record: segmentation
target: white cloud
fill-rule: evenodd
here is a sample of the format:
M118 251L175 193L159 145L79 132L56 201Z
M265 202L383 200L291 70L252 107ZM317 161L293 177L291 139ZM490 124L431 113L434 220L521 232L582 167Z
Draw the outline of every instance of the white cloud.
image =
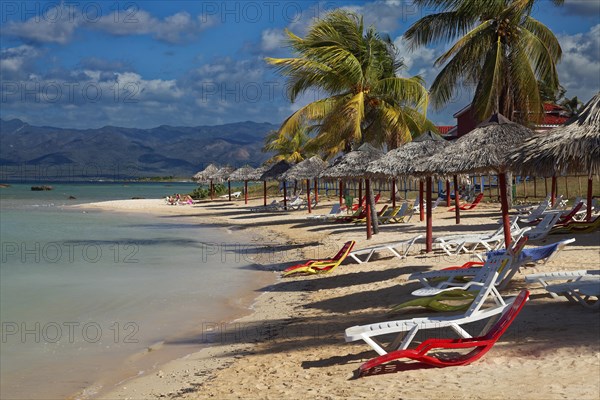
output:
M131 10L127 9L103 15L100 6L91 13L88 8L82 9L75 7L78 3L66 5L62 3L52 7L44 8L41 13L22 22L10 21L2 29L2 34L17 37L26 42L41 43L54 43L65 44L71 41L77 29L84 27L101 31L117 36L140 35L152 35L155 39L171 43L179 43L196 37L199 33L216 24L216 18L209 16L199 15L195 18L187 12L179 12L161 19L152 16L149 12L139 9Z
M557 66L560 82L567 90L566 96L570 97L577 96L582 100L587 101L600 90L600 23L591 28L588 32L571 35L559 35L558 39L561 45L563 52L562 60Z
M26 63L28 63L40 55L40 51L33 47L28 45L22 45L17 47L4 49L0 50L0 70L3 74L8 73L21 71Z
M268 52L280 49L285 46L285 41L287 38L287 36L283 30L277 29L267 29L262 32L261 37L261 44L260 46L263 51Z
M53 7L45 8L43 12L24 21L25 22L8 21L6 25L2 30L2 34L18 37L24 41L28 42L43 43L55 43L64 44L70 41L76 28L80 25L81 21L80 15L71 7L62 4Z

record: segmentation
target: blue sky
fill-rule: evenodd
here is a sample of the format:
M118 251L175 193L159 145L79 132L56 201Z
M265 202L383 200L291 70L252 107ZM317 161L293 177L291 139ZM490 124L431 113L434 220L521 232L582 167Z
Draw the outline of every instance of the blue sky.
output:
M302 36L313 19L332 9L342 7L364 15L365 21L393 38L408 68L402 75L422 75L429 86L437 74L432 62L443 52L444 44L409 52L402 39L403 32L420 17L431 11L417 8L409 1L272 1L95 1L34 2L6 1L0 2L0 48L1 98L0 116L5 119L19 118L31 124L81 128L93 128L109 125L146 128L162 125L188 126L211 125L249 120L278 124L301 105L318 98L319 93L308 93L292 105L285 97L285 81L264 63L264 57L289 56L282 44L285 28ZM533 16L547 25L557 36L563 49L563 60L558 67L561 84L567 89L567 96L587 101L600 89L600 0L565 0L564 7L557 7L547 0L537 2ZM470 101L470 93L459 93L443 110L429 110L428 117L439 125L454 125L452 115Z

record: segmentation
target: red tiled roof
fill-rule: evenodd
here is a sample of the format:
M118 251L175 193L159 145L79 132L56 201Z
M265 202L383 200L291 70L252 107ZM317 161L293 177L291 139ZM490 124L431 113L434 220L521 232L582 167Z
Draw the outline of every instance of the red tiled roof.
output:
M448 133L454 126L436 126L440 135L443 135Z

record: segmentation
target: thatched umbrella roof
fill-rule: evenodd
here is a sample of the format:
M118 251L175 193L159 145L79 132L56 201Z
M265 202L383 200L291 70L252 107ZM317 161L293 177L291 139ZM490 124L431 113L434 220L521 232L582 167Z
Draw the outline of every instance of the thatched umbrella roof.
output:
M327 167L327 163L317 156L313 156L312 158L306 159L299 163L293 166L281 176L282 179L289 180L298 180L311 179L319 176L320 173Z
M490 173L494 174L511 170L511 163L507 156L515 148L519 146L527 139L533 136L533 131L528 128L509 120L500 114L494 114L487 120L479 124L477 128L461 137L451 146L433 156L426 159L420 164L415 166L415 172L426 174L449 175L464 173Z
M260 168L256 169L248 165L242 166L244 167L239 168L232 172L229 176L229 181L254 181L259 180L260 176L264 171Z
M375 148L372 145L365 143L356 150L348 153L336 159L331 166L322 171L319 177L332 179L355 178L360 178L366 175L367 168L370 163L380 158L385 154L382 151Z
M381 178L386 177L390 178L398 176L409 175L414 172L416 161L424 157L429 157L442 150L451 143L432 131L427 131L412 141L390 151L380 158L370 163L367 169L368 175L375 178Z
M514 149L510 156L510 160L516 167L521 173L539 176L549 176L583 172L588 173L590 177L594 175L600 175L600 92L588 102L579 116L565 125L536 135L526 141L518 148Z
M225 166L221 168L215 173L210 176L213 180L221 182L224 181L228 180L231 173L235 171L235 168L231 166Z
M282 180L282 175L293 166L286 161L282 160L277 163L273 165L269 168L261 175L259 180L265 181L270 180Z
M211 177L216 173L217 173L219 169L216 165L211 163L204 170L200 171L193 176L193 179L200 182L204 182L214 178Z

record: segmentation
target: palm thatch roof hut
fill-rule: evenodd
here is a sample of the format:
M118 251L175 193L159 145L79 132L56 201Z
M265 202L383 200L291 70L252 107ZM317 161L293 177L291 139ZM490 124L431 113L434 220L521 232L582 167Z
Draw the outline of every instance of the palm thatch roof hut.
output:
M212 201L214 198L214 188L213 183L214 175L220 170L216 165L211 163L203 170L197 173L193 177L193 179L199 182L209 182L210 192L210 197Z
M380 158L370 163L367 169L367 174L373 178L385 178L390 179L394 177L410 175L415 172L415 161L424 157L430 157L445 148L449 143L439 135L430 131L427 131L412 141L390 151Z
M432 157L426 159L414 168L416 173L432 173L445 176L463 173L496 173L507 172L512 169L512 163L507 157L511 150L519 146L527 139L533 136L533 131L526 127L509 120L501 114L494 114L487 120L478 125L476 129L461 137L450 147Z
M235 171L234 167L228 165L228 166L221 167L218 171L211 176L213 180L218 182L222 182L229 179L230 174Z
M370 185L370 181L366 175L368 165L372 162L382 157L385 154L368 143L364 143L359 148L344 155L335 160L332 165L321 172L320 177L327 179L340 179L340 203L343 203L343 186L342 179L357 179L361 181L365 177L365 187L367 195L367 239L371 239L371 222L376 233L378 232L377 217ZM362 195L359 193L359 205L361 205Z
M280 177L284 180L306 180L308 209L308 213L312 213L312 208L310 194L310 180L314 178L315 180L315 201L318 202L318 183L317 178L322 171L327 167L327 163L317 156L310 157L293 166Z
M264 167L254 168L248 165L242 166L244 167L239 168L232 172L229 176L229 181L244 181L244 196L245 204L249 203L248 202L248 194L247 185L248 181L258 181L260 177L264 171Z
M297 164L293 166L282 175L282 179L293 180L300 180L311 179L319 176L320 173L327 167L327 163L318 156L314 156L304 160Z
M512 165L507 156L511 151L519 146L527 139L533 136L533 131L519 124L512 122L500 114L494 114L487 120L479 124L477 128L458 139L454 144L443 151L427 159L422 163L416 166L415 170L423 174L454 175L464 173L492 173L498 175L501 195L502 213L504 227L505 245L509 246L511 242L509 217L508 216L508 194L506 186L506 173L512 169Z
M417 160L431 156L443 150L449 143L439 135L431 131L427 131L411 141L396 149L392 150L368 166L367 171L370 176L376 178L385 178L392 179L392 195L393 207L395 207L395 177L401 176L405 176L413 174ZM426 187L424 191L422 179L420 182L420 220L424 220L423 205L423 193L426 192L426 207L427 211L426 226L426 252L432 251L432 211L431 207L432 177L427 175L426 182Z
M356 150L350 152L336 159L329 167L322 171L319 177L329 179L353 179L365 177L369 163L370 163L380 158L385 154L380 150L375 148L368 143L364 143Z
M542 174L546 176L585 172L590 176L600 176L600 92L588 102L580 115L563 126L536 135L527 140L510 154L510 162L514 164L517 169L525 174L538 175Z
M208 182L214 174L218 172L219 170L218 166L216 164L210 163L205 169L198 172L193 176L193 179L199 182Z
M266 182L269 180L275 180L279 181L283 180L284 202L284 209L287 209L287 191L286 182L283 176L285 172L289 170L293 166L285 160L281 160L267 169L259 178L263 181L264 189L264 205L266 206L267 199L266 188Z
M586 104L581 114L562 127L555 128L549 131L533 136L527 140L510 154L509 159L521 173L537 176L553 176L571 173L579 173L584 172L588 174L588 205L591 204L592 190L592 176L600 176L600 93L598 93ZM591 220L591 207L587 207L588 211L587 220Z

